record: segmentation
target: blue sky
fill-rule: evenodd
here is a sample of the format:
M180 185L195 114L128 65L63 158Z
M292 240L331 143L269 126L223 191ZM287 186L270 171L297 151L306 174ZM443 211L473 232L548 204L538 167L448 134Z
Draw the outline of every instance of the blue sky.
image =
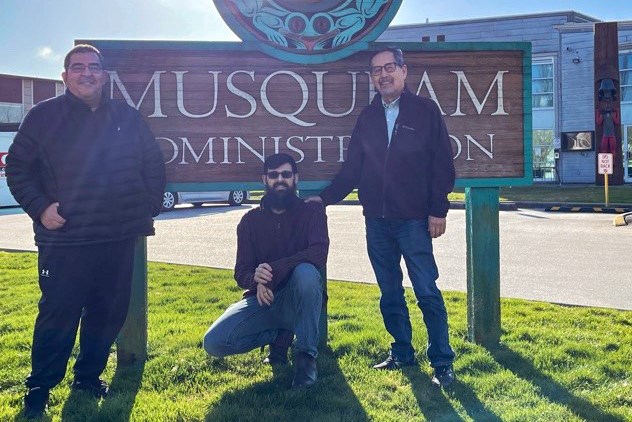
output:
M0 73L59 79L65 52L72 47L74 39L126 39L171 40L233 41L239 40L224 23L216 11L212 0L118 0L96 1L60 0L0 0ZM605 21L618 20L632 20L632 0L611 0L607 1L585 0L528 0L524 1L492 0L404 0L400 9L392 24L397 25L426 22L435 22L530 13L573 10Z

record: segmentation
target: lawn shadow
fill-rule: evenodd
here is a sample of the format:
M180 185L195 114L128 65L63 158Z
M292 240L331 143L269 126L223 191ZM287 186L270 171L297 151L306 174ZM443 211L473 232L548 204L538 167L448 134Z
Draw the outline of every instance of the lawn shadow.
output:
M99 405L100 400L95 398L88 392L78 392L72 389L64 404L61 416L62 421L107 420L128 421L135 402L136 396L140 388L144 367L144 363L139 365L117 367L116 371L110 384L110 391L107 397L101 400L100 407Z
M420 370L419 366L404 368L403 373L410 382L420 410L427 420L431 421L438 420L460 421L464 420L454 409L440 388L432 384L430 378L427 374ZM490 411L480 402L473 390L466 385L458 381L458 380L445 392L451 397L459 400L471 418L478 421L501 421L501 418Z
M584 420L606 422L604 421L621 422L625 422L623 418L604 411L588 401L576 396L565 387L554 380L550 377L542 373L528 360L518 353L503 345L497 347L489 350L498 363L519 377L529 382L538 387L539 393L553 403L557 403L568 408L572 412Z
M139 389L140 390L145 363L143 362L138 364L126 366L118 366L111 382L109 395L102 403L99 413L100 419L107 420L111 419L114 414L117 420L125 421L129 420Z
M85 392L81 392L71 389L70 393L65 402L61 414L61 421L78 421L85 420L87 415L94 415L98 414L98 400L91 396Z
M292 365L273 366L273 376L269 381L259 382L246 388L224 394L218 403L209 406L206 421L230 421L291 420L310 421L326 420L367 422L369 419L361 404L348 384L331 349L327 347L319 352L318 364L319 376L317 384L309 389L291 390L290 388L294 373Z

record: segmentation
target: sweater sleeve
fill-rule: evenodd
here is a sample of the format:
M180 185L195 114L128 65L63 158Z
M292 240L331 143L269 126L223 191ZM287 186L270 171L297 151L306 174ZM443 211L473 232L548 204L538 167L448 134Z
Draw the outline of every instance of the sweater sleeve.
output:
M435 139L434 158L432 162L431 174L429 179L430 187L430 205L429 214L436 217L446 217L450 206L448 198L449 193L453 191L455 179L455 170L453 160L453 152L446 126L438 108L433 102L434 107L435 135Z
M32 111L26 117L19 129L9 149L6 161L6 169L7 183L11 192L15 199L25 211L34 221L38 221L41 215L54 200L48 197L40 180L39 167L40 154L37 139L35 122Z
M141 138L143 159L142 164L143 168L142 173L146 191L149 199L153 217L157 216L161 211L165 185L165 168L163 156L153 134L145 121L139 116L139 134Z
M311 203L310 206L312 210L308 223L307 248L298 252L293 255L279 259L269 263L272 268L273 279L269 286L272 290L280 283L287 278L290 273L295 267L301 263L310 263L319 269L325 269L329 246L329 240L327 226L327 218L323 206L317 203Z
M329 186L324 189L320 194L320 196L325 206L337 203L346 197L360 183L361 172L364 160L364 152L362 144L362 137L361 118L359 118L353 131L349 145L347 157L340 170Z
M254 272L259 263L257 262L254 248L255 240L251 235L250 225L246 217L239 222L237 229L237 253L234 277L239 287L246 290L252 290L256 289L256 284L254 280Z

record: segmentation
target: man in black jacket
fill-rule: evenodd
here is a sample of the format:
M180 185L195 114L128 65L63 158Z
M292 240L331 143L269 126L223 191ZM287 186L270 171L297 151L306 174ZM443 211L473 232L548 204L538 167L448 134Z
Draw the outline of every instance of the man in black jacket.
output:
M7 181L13 196L32 219L38 253L39 284L42 294L34 330L31 374L26 378L25 415L31 417L42 415L47 405L50 390L63 379L80 320L80 350L74 369L73 389L87 391L99 398L108 393L107 384L99 378L106 365L110 349L126 318L129 302L136 237L154 234L153 219L160 211L165 179L164 160L152 133L138 112L126 104L107 99L102 91L107 78L100 52L90 45L77 45L66 55L62 77L67 88L65 94L38 104L26 116L9 150L6 169Z
M391 370L415 364L411 324L405 300L400 262L403 255L428 334L427 356L434 371L433 383L445 387L454 381L453 363L454 353L449 345L447 315L442 295L436 284L438 273L432 250L432 239L442 235L446 228L446 217L449 207L448 195L452 190L455 178L452 149L444 121L436 104L431 100L414 95L406 87L407 67L400 49L389 48L372 55L370 72L373 84L379 93L359 116L350 141L347 157L340 171L329 186L317 196L307 199L328 205L336 203L357 187L365 218L368 254L381 292L380 307L386 328L394 339L388 359L373 368Z
M246 352L267 344L271 345L267 362L271 364L283 364L287 362L287 349L292 339L292 332L296 333L294 365L296 372L291 388L300 388L312 386L317 380L316 362L319 333L318 326L323 296L323 281L321 276L326 264L329 242L324 208L320 204L303 202L295 195L298 176L296 162L288 154L273 154L266 159L262 179L267 191L260 206L244 215L237 228L238 241L235 278L239 286L246 290L243 299L229 307L223 315L213 323L205 335L203 342L205 350L211 355L219 357Z

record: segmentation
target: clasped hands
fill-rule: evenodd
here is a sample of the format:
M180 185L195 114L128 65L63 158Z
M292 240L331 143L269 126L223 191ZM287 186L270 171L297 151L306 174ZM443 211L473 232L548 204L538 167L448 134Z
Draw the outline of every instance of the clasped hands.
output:
M270 282L271 282L273 277L272 272L272 267L267 263L261 263L256 267L254 274L254 280L257 284L257 291L256 295L258 302L261 306L270 306L274 299L274 295L272 290L265 285Z

